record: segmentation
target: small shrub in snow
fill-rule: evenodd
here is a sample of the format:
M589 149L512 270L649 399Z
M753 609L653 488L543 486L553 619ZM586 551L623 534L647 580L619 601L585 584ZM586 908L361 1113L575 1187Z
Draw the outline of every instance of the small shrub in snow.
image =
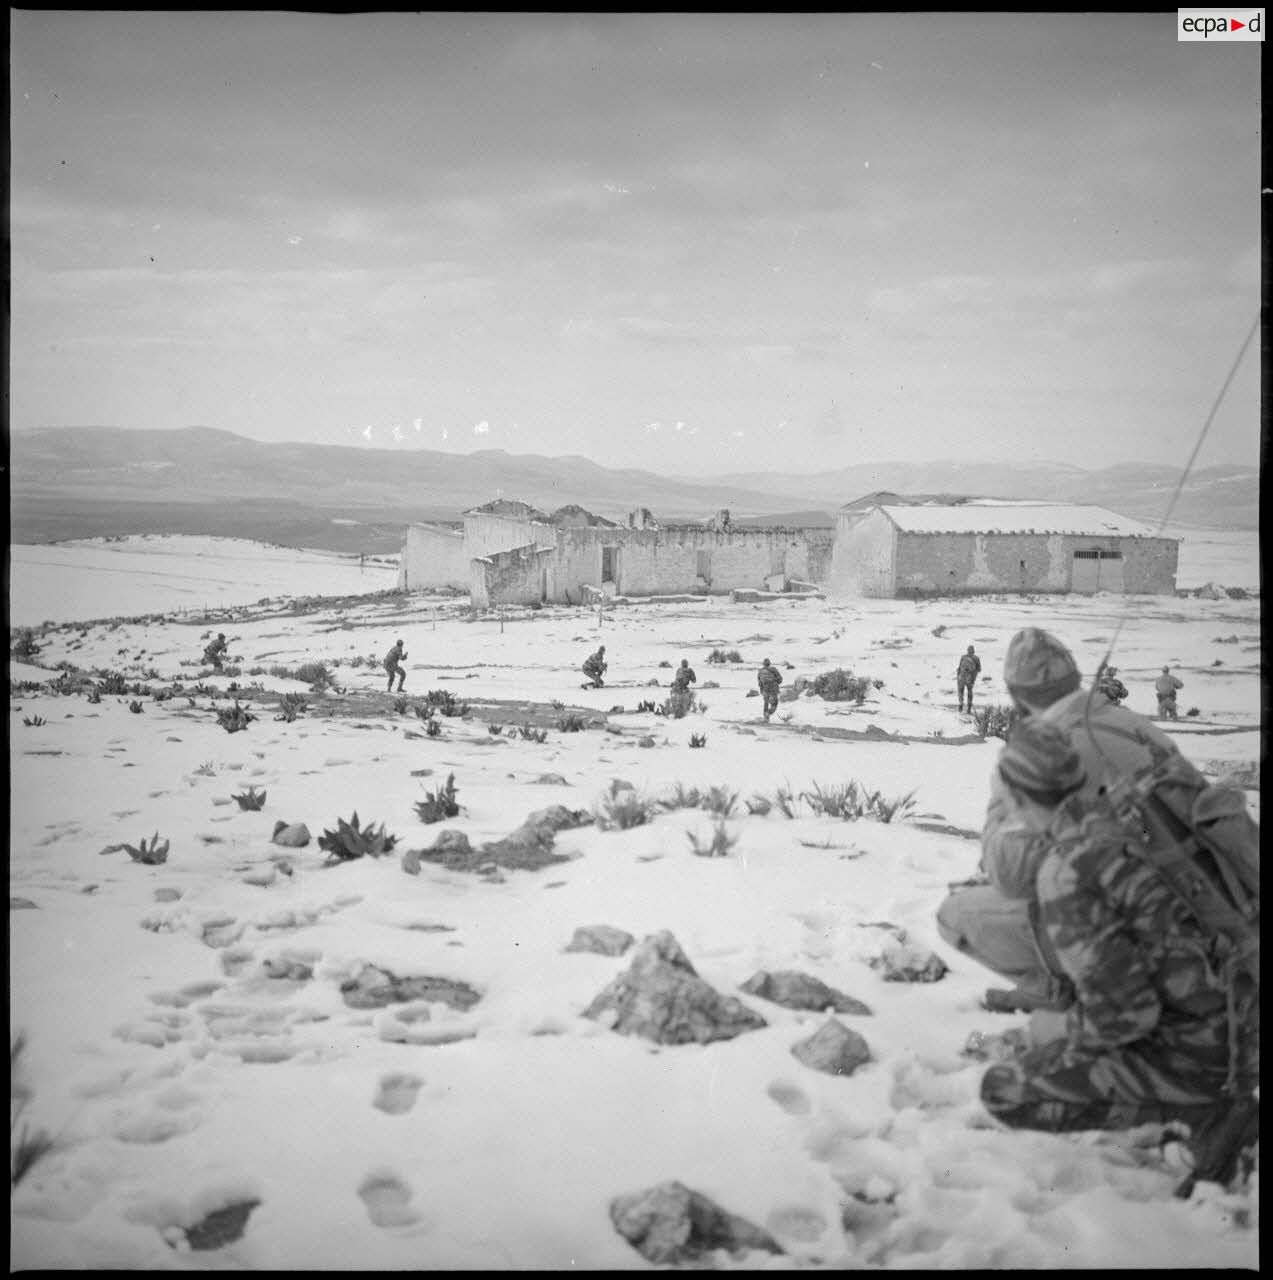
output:
M165 838L161 841L156 830L149 843L144 838L140 840L138 848L126 843L112 847L109 851L120 848L127 852L132 860L148 865L159 865L166 861L170 846L169 840Z
M39 727L44 725L48 722L44 718L37 714L32 717L23 717L23 724L27 727Z
M838 668L816 676L809 685L811 692L825 700L863 702L872 683L868 678L854 676L850 670Z
M356 859L365 856L378 857L386 855L392 850L397 841L397 837L386 833L382 823L378 830L373 824L361 828L356 810L349 822L339 818L336 831L325 829L318 841L319 847L328 853L327 863Z
M308 710L308 704L300 694L288 692L281 695L279 703L279 712L274 719L290 723L294 721L298 715Z
M1006 740L1010 730L1019 718L1019 714L1013 705L989 705L977 709L973 714L974 724L978 733L981 738L998 737Z
M562 732L579 732L585 728L585 723L582 717L576 713L572 713L564 717L560 717L556 723L556 728Z
M488 734L492 736L501 736L504 731L504 726L490 722L487 727Z
M424 823L433 823L459 814L459 806L456 798L457 790L454 784L454 772L448 776L445 785L427 793L425 800L416 802L415 807L418 815Z
M135 714L141 714L144 710L143 705L139 700L132 700L129 704L129 711Z
M705 747L707 739L706 734L695 734L691 733L689 740L689 748L700 748Z
M619 785L617 780L611 784L610 792L603 796L597 807L596 814L597 825L603 830L618 829L627 829L648 823L656 811L655 801L639 795L632 787Z
M726 857L736 844L738 837L729 835L723 818L719 817L714 822L711 839L706 842L701 842L695 832L687 831L687 836L694 854L701 857Z
M33 1128L22 1119L34 1091L21 1079L21 1061L26 1045L25 1033L19 1033L11 1042L11 1191L15 1189L40 1161L46 1158L57 1147L54 1139L44 1128Z
M682 718L695 707L695 696L692 690L673 691L658 710L659 714L677 719Z
M246 793L232 793L232 797L238 804L241 810L254 811L262 809L267 795L266 791L257 791L255 785L250 785Z
M758 793L745 801L748 812L758 816L766 816L772 807L772 802L764 796Z
M41 647L35 638L33 630L29 628L24 628L19 630L11 646L11 656L17 660L24 661L34 658L39 654Z
M715 647L706 658L706 662L712 664L740 663L744 660L738 649L724 650Z
M236 698L232 708L225 708L218 710L216 714L218 723L230 733L245 730L250 722L256 718L240 705Z
M538 743L544 743L547 738L547 730L537 730L528 724L519 727L517 731L518 735L521 739Z

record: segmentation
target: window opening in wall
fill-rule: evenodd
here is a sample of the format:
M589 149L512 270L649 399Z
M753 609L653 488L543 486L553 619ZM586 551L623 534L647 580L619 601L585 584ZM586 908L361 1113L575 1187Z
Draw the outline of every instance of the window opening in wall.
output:
M1074 551L1073 555L1075 559L1108 560L1119 560L1123 559L1121 551L1097 549L1083 549Z
M607 582L614 583L616 579L617 547L602 547L602 554L601 577L603 583Z

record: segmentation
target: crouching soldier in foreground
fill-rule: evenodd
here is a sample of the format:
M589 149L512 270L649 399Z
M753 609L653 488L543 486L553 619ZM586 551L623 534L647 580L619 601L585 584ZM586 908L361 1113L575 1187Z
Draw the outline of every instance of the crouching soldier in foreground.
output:
M682 659L680 666L675 672L672 680L671 687L673 693L683 693L688 691L690 684L696 683L696 674L689 666L687 659Z
M1207 917L1139 847L1152 838L1136 819L1130 823L1111 806L1096 810L1081 802L1058 808L1087 781L1083 761L1065 729L1034 716L1015 726L999 761L999 775L1022 803L1052 816L1051 837L1037 876L1038 914L1043 944L1070 982L1075 997L1060 1028L1055 1014L1052 1036L1037 1035L1018 1057L989 1067L982 1079L981 1098L989 1111L1009 1126L1049 1131L1118 1130L1148 1123L1183 1122L1189 1126L1193 1174L1176 1192L1188 1196L1197 1178L1227 1183L1236 1173L1243 1150L1258 1142L1258 954L1252 959L1206 922ZM1258 952L1258 896L1254 935Z
M1067 982L1045 961L1037 922L1036 875L1048 847L1049 813L1037 805L1026 804L997 769L992 775L981 845L980 876L953 888L938 910L937 925L944 940L1015 983L1014 987L988 989L983 1002L991 1011L1006 1012L1064 1008L1070 997ZM1029 627L1014 635L1005 657L1004 680L1022 722L1039 718L1067 730L1084 769L1080 798L1093 804L1101 794L1110 769L1127 778L1163 759L1169 759L1200 788L1205 780L1180 754L1172 739L1149 719L1081 687L1081 677L1072 653L1048 631Z
M767 722L777 706L779 698L778 691L782 681L781 671L771 665L770 659L765 658L757 674L757 683L762 696L762 707L764 718Z
M205 660L213 666L215 670L219 671L223 670L222 656L226 653L228 646L224 633L218 633L217 637L206 646L203 655Z
M582 671L589 679L592 688L599 688L603 686L603 681L602 677L608 668L608 664L605 660L605 646L601 645L597 651L588 657L582 665Z
M403 642L400 638L386 655L383 661L383 666L388 676L387 692L394 692L394 677L398 678L398 691L401 691L405 683L405 670L400 664L407 655L405 651Z

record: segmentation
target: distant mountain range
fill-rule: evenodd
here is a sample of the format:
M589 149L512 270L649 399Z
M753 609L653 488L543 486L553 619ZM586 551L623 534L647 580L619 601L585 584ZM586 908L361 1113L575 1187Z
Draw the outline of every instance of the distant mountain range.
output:
M36 542L134 532L219 533L296 545L375 551L401 547L402 526L413 520L457 520L465 509L501 496L520 499L549 511L572 502L620 522L636 507L648 507L661 520L702 520L727 507L738 523L832 524L837 507L878 490L1092 503L1154 524L1162 518L1180 476L1174 468L1126 463L1092 472L1071 465L950 462L861 464L810 475L787 473L736 473L707 480L676 478L636 469L609 469L579 456L549 457L486 450L464 455L423 450L258 442L212 427L154 430L67 426L10 433L11 542ZM1192 472L1171 515L1173 524L1237 529L1258 528L1259 469L1215 465Z

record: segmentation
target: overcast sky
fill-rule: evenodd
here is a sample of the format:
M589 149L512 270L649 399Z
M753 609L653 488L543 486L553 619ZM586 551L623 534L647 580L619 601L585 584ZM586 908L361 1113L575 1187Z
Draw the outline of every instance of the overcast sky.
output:
M1175 9L1157 14L601 15L11 12L12 425L217 426L262 440L584 455L604 464L694 475L768 469L816 471L862 461L950 458L1184 463L1259 307L1259 45L1178 43ZM1258 346L1251 347L1198 462L1259 463Z

